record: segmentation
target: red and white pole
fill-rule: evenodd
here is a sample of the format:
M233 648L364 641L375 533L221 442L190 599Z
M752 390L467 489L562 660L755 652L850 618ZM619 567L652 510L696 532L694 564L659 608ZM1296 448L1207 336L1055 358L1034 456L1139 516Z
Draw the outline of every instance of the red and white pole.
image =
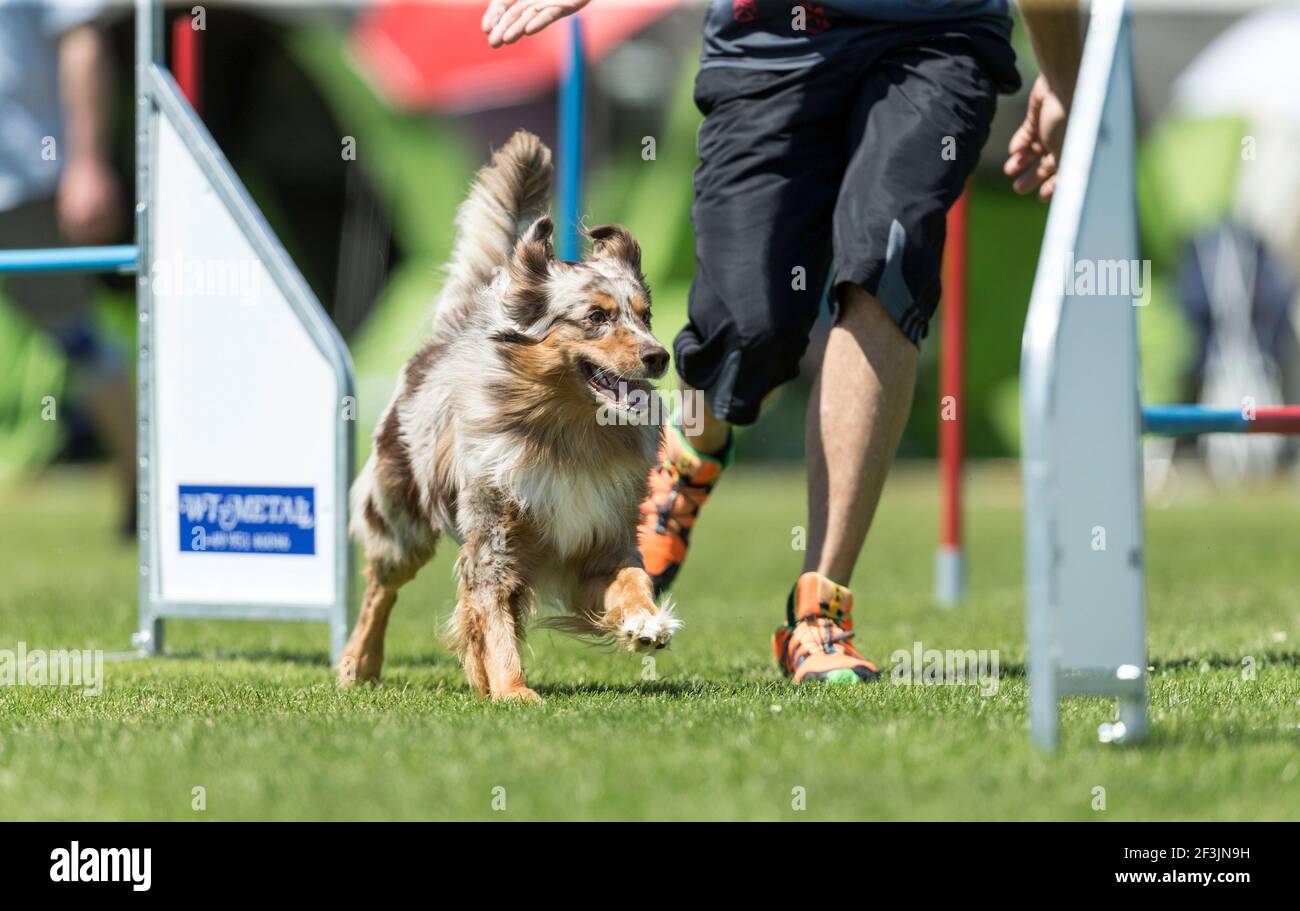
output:
M964 371L967 259L967 191L960 196L947 214L947 240L944 258L939 391L940 397L938 436L941 497L940 536L935 565L935 599L940 606L954 606L965 594L965 565L962 537L962 473L963 465Z
M182 13L173 21L172 73L182 93L196 113L202 114L202 55L201 30L194 28L194 21L188 13Z

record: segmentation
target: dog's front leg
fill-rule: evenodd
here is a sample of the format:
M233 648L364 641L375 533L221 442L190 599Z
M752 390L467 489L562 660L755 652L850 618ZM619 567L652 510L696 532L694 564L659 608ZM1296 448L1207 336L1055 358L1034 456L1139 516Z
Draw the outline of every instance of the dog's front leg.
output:
M600 627L612 634L621 646L630 651L651 651L666 647L682 623L674 614L671 599L667 598L658 606L654 603L652 582L646 572L638 565L625 565L610 572L597 575L586 580L582 586L579 609L585 615L596 618Z
M494 517L467 534L458 559L459 601L453 621L454 644L470 683L482 695L489 695L494 699L516 699L539 702L541 698L527 686L518 646L523 630L521 624L528 594L526 578L527 569L517 541L517 526L507 514Z

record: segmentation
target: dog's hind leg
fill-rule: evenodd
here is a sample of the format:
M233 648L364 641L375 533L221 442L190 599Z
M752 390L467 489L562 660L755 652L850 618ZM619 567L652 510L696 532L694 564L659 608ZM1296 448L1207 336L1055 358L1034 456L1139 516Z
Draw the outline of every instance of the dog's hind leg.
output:
M367 585L356 625L350 637L338 667L338 683L343 686L377 680L380 675L384 658L384 642L388 621L400 587L414 575L415 569L402 573L395 572L380 561L372 561L366 568Z
M365 593L356 623L338 664L338 682L342 687L377 680L383 667L383 637L389 628L389 616L398 597L398 589L409 582L432 557L439 535L427 526L413 522L396 527L383 519L368 499L361 510L361 519L365 526L361 539L365 546ZM403 534L397 534L394 529L404 527Z
M338 666L338 683L343 686L379 679L384 658L384 642L388 621L400 587L410 580L433 555L438 535L425 522L400 516L383 517L371 496L363 495L354 507L353 534L363 542L366 558L365 573L367 584L357 621Z

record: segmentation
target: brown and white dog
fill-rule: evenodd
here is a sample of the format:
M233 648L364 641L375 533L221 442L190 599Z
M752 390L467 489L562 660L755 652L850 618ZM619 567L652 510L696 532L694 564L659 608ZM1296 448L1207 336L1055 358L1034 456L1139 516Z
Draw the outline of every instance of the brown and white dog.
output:
M457 217L458 235L429 340L407 364L374 434L374 451L352 488L352 534L363 544L368 582L359 618L339 668L340 683L374 680L382 668L385 628L399 589L432 557L440 530L460 542L458 601L447 632L473 689L495 699L539 699L526 683L518 646L528 616L542 603L561 603L570 613L544 622L568 631L608 638L635 652L663 648L681 625L668 602L657 606L635 548L639 507L659 440L659 428L633 414L646 403L650 380L664 374L669 355L650 333L650 294L640 267L640 247L628 231L616 225L589 229L592 251L582 263L554 259L548 206L552 173L550 150L536 137L520 130L479 173Z

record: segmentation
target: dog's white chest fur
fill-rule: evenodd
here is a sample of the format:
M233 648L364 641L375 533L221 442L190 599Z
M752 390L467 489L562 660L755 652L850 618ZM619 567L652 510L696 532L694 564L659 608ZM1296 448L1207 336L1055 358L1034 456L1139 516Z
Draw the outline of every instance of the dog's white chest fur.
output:
M577 474L560 466L540 464L516 469L511 475L508 486L511 493L537 523L547 541L560 557L570 557L625 535L627 518L618 481L603 474Z

